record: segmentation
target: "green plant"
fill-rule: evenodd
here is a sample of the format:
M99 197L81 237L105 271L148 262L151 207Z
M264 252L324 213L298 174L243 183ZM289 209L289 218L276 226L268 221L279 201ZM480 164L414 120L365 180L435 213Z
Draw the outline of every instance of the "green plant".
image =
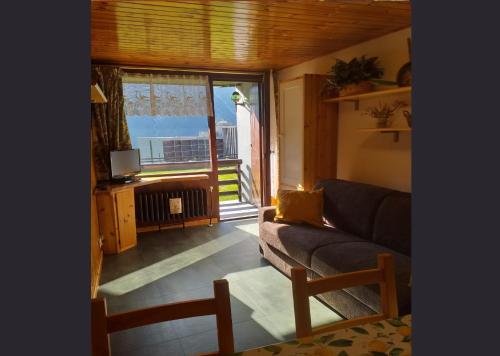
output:
M328 79L328 89L337 91L350 84L355 84L364 81L369 81L381 84L397 84L394 82L380 80L384 72L383 68L381 68L378 62L378 57L367 58L363 55L359 59L356 57L347 62L337 59L335 64L329 73L332 77Z
M406 103L402 101L396 100L392 105L386 104L388 103L383 103L383 105L380 101L377 106L370 107L365 110L364 114L368 115L374 118L388 118L394 114L397 110L407 105L406 104Z

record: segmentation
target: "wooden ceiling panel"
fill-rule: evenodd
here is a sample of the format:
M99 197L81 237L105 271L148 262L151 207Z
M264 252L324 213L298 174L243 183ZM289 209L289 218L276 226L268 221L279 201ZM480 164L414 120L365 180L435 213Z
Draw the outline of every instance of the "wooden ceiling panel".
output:
M390 1L281 0L277 1L209 1L187 0L183 1L92 1L91 18L91 57L96 62L130 65L238 70L254 70L279 69L300 63L409 26L411 22L410 2Z

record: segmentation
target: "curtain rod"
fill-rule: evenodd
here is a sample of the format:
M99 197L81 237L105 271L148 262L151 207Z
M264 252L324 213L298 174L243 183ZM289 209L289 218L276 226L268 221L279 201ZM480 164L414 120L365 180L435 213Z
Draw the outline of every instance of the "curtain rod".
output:
M200 69L180 68L163 67L139 66L127 65L111 64L95 63L93 62L92 64L103 66L109 66L118 67L124 70L137 70L160 71L182 72L199 73L226 74L247 75L264 75L266 72L247 72L241 71L219 70Z

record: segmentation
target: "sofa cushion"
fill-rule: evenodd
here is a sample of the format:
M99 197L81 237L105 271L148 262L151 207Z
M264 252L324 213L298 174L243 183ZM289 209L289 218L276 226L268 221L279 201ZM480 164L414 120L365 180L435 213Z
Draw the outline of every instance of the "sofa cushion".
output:
M278 190L278 205L276 209L275 222L292 223L307 223L321 228L324 224L323 219L323 189L311 191L305 191L281 190Z
M381 253L389 253L394 254L396 274L396 283L399 311L400 315L406 314L410 312L411 289L408 285L409 283L411 267L411 260L409 257L379 245L366 241L362 242L355 242L326 245L315 250L311 259L311 269L322 276L327 276L373 268L377 267L377 255ZM345 289L345 291L349 293L355 298L364 303L370 308L380 313L380 298L378 285L371 285L369 286L362 286Z
M411 193L394 192L385 197L380 206L375 217L373 236L373 242L377 243L404 254L410 257L411 251Z
M263 222L259 228L259 238L276 249L292 258L298 262L305 266L310 266L312 253L318 248L325 245L357 241L364 241L363 239L340 231L334 228L318 228L307 225L292 225L280 223L268 222Z
M336 179L329 179L318 182L314 189L324 188L324 216L328 223L346 232L371 240L373 232L373 224L376 212L380 204L385 197L393 191L389 189L366 184Z

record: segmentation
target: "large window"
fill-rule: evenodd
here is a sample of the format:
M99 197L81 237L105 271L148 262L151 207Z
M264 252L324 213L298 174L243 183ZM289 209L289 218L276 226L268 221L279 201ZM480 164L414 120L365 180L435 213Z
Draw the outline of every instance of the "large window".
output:
M213 111L208 77L203 75L183 75L137 74L126 74L123 80L123 87L125 102L125 109L129 131L133 147L140 149L142 171L144 175L210 171L211 164L208 120ZM217 140L217 150L222 152L224 149L222 140Z

